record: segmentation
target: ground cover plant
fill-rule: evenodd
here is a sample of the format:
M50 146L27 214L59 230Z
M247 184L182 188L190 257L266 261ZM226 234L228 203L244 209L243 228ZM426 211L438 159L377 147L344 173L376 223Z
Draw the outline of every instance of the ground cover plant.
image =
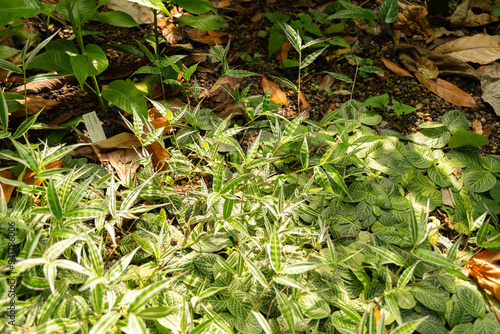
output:
M386 93L355 99L357 87L384 71L370 60L345 51L349 39L324 33L354 20L372 30L378 20L392 25L398 12L397 1L383 0L378 13L345 0L337 1L325 12L311 11L297 18L283 13L266 13L271 25L259 34L269 39L270 55L281 54L282 70L293 70L292 79L255 72L261 54L242 58L253 68L231 66L229 59L234 40L211 45L207 54L221 71L210 87L203 86L195 74L201 64L188 62L189 55L168 53L157 32L135 46L119 47L142 56L145 62L124 77L104 80L100 77L110 65L103 47L84 40L88 20L100 20L123 27L136 27L135 17L119 12L97 11L105 2L66 0L54 5L36 2L10 3L9 11L0 14L0 24L13 33L40 12L43 27L56 19L71 29L73 38L63 39L54 31L37 41L34 35L25 39L17 64L5 56L0 65L21 83L16 93L0 91L1 149L0 223L2 260L0 330L6 333L402 333L496 333L499 324L498 256L499 241L498 218L500 158L480 151L489 139L469 129L468 117L458 108L446 111L441 118L420 124L417 132L406 134L380 126L388 110L406 117L418 109ZM72 115L57 123L44 122L44 112L31 113L28 92L30 82L65 78L72 74L78 87L92 92L101 117L111 117L127 130L105 140L87 143L72 138L82 137L82 115ZM347 85L348 98L335 109L315 119L306 117L311 110L303 93L309 69L329 51L337 52L355 68L353 77L330 69L328 74ZM182 15L178 24L209 31L220 28L224 22L210 1L177 0L165 5L159 1L135 1L168 14L180 8L193 15ZM219 87L231 102L228 114L210 109L208 94ZM256 92L249 86L233 85L228 77L247 80L258 78L264 89ZM298 113L291 117L281 112L288 102L283 86L289 87ZM162 97L172 91L186 101L177 106L173 100L149 95L158 81ZM287 58L275 47L278 40L294 49L296 58ZM33 68L56 72L48 75L33 72ZM434 82L426 73L420 86ZM23 118L14 118L20 108Z

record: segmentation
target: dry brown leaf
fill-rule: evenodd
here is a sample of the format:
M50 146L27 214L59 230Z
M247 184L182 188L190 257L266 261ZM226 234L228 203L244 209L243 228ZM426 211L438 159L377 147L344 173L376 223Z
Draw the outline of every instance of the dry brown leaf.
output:
M269 91L271 100L275 103L283 105L286 105L287 100L286 95L278 86L278 85L273 82L262 76L262 87L265 93L268 89Z
M334 77L328 74L324 76L319 85L320 90L321 89L330 88L332 85L334 81Z
M386 59L382 58L382 61L387 68L396 74L403 76L412 77L413 79L413 75L411 73L404 69L400 67L396 64Z
M35 95L27 95L27 105L28 103L27 111L28 115L32 115L42 110L46 112L47 111L52 109L60 103L56 101L44 99ZM17 110L9 115L13 118L17 118L22 117L26 115L24 107L25 103L24 99L20 100L15 100L23 106L23 109Z
M500 116L500 62L495 62L484 69L482 73L481 80L482 99L493 107L494 110L497 115Z
M292 46L290 42L288 40L276 51L275 56L276 60L278 61L281 66L284 66L283 60L288 59L288 54Z
M23 182L29 185L39 185L47 178L37 178L35 184L35 179L36 173L29 169L27 169L25 175L23 179ZM57 160L45 166L45 170L56 169L61 167L63 163L63 161L61 160Z
M105 5L109 8L118 11L122 11L130 15L139 24L150 24L154 23L154 16L153 11L149 8L138 3L134 3L126 0L111 0Z
M483 131L483 134L481 134L485 137L489 137L489 136L491 133L491 126L487 126Z
M439 72L438 68L434 62L424 57L419 57L416 64L418 71L425 76L428 76L429 79L435 79L439 76Z
M461 177L462 173L462 168L458 167L454 167L452 173L453 171L453 173L458 180Z
M472 123L472 131L480 135L484 134L483 133L482 124L478 119L474 119Z
M299 92L299 96L300 106L301 111L304 111L310 109L311 107L309 103L305 97L302 92Z
M140 142L137 137L127 132L123 132L107 139L94 143L94 146L100 151L105 152L117 149L140 148L141 146ZM69 153L73 156L77 155L80 156L92 154L94 153L93 148L89 145L78 147Z
M136 172L140 164L135 164L133 163L140 159L140 157L136 151L132 149L125 149L111 152L107 154L101 154L101 160L109 161L109 162L117 172L118 176L122 182L127 183L134 178Z
M238 83L242 81L243 78L237 78L228 76L224 76L217 85L216 85L210 90L209 94L215 101L220 103L227 102L231 100L231 96L221 85L223 85L231 91L234 92L234 89Z
M426 8L421 6L408 6L402 11L404 12L398 14L397 20L394 24L394 29L400 30L404 32L406 36L411 36L415 34L421 35L425 38L427 43L429 43L434 39L434 35L429 23L427 19L428 12Z
M206 31L194 28L188 31L187 33L190 39L194 41L210 45L223 44L227 43L229 39L228 33L224 32Z
M26 90L28 94L37 94L42 92L51 91L59 89L63 87L67 84L77 82L76 76L66 76L64 77L51 79L39 81L30 82L26 84ZM24 94L24 85L20 85L10 90L10 92Z
M415 73L415 77L421 82L423 82L424 86L442 98L450 103L461 106L470 107L477 107L477 105L473 98L468 94L456 86L449 82L445 80L438 78L435 80L424 79L421 73Z
M433 51L447 54L457 59L467 62L473 62L481 64L489 64L499 59L500 59L500 36L496 35L492 36L484 33L480 33L473 36L470 36L459 38L441 45L435 48Z
M465 0L456 8L450 19L450 23L452 27L464 26L465 27L473 27L485 25L498 21L500 19L498 16L492 15L492 12L490 8L491 4L485 1L481 0ZM500 4L497 0L497 5ZM487 0L490 2L492 0Z
M227 7L231 5L231 2L228 0L211 0L212 3L215 8L222 8Z
M5 200L7 204L9 202L15 187L11 185L5 184L1 182L0 181L0 185L2 188ZM17 180L13 172L9 171L10 170L0 171L0 176L6 179L15 180Z
M468 263L463 267L462 272L465 276L471 277L479 284L481 288L489 291L494 294L496 298L500 301L500 267L492 263L500 260L500 251L484 251L470 259Z
M149 154L151 154L153 160L153 164L156 170L160 171L164 171L168 168L168 164L167 161L170 157L170 156L166 149L157 141L156 141L151 144L145 147Z
M453 208L457 207L456 206L453 196L453 194L450 188L441 188L442 196L442 203Z

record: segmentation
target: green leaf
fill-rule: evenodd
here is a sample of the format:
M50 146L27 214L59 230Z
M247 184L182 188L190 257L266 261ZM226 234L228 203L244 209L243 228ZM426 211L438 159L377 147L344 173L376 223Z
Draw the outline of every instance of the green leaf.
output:
M420 249L416 249L412 250L412 254L414 255L425 262L432 264L432 265L448 267L454 267L458 268L461 266L459 266L449 259L444 257L438 253L433 251L428 250L419 248Z
M500 173L500 157L498 156L485 155L480 157L480 162L482 167L489 171L496 173Z
M195 15L200 14L202 14L208 11L215 11L215 9L211 2L208 0L173 0L172 3L178 5L184 9L188 12Z
M358 6L351 5L352 7L338 11L331 15L327 19L328 21L336 19L340 19L345 20L354 19L377 20L377 15L371 10L365 9Z
M98 18L107 23L114 26L121 27L134 27L139 26L136 22L133 17L126 13L122 11L109 11L107 12L97 13Z
M396 319L397 323L401 325L403 322L401 316L399 307L394 297L393 293L390 293L386 292L384 296L384 299L387 306L390 312L394 317Z
M304 137L304 140L301 146L300 153L301 164L304 169L307 169L309 165L309 148L307 142L307 137Z
M417 328L427 317L426 317L410 322L409 322L399 326L393 330L390 334L410 334L414 332Z
M301 65L300 66L301 69L305 68L315 61L323 52L326 48L325 46L325 48L318 50L313 53L309 55L303 60Z
M298 304L303 314L307 317L313 319L321 319L329 317L331 314L331 310L328 304L324 299L319 297L317 294L311 293L307 293L300 296L298 300Z
M276 295L278 302L279 307L283 315L288 326L291 330L294 334L295 332L294 319L292 311L292 306L291 306L287 296L282 292L277 289L276 290Z
M37 45L33 51L32 51L28 57L24 62L24 66L27 67L28 67L33 58L49 43L52 38L56 36L59 32L60 31L56 31L54 34L47 38Z
M261 75L259 74L254 72L243 70L237 70L231 69L225 73L227 74L225 75L237 78L242 78L247 77Z
M253 277L264 287L266 287L268 283L267 282L264 276L260 270L246 257L242 254L239 255L244 259L244 260Z
M479 147L487 144L489 139L483 136L467 130L459 129L452 135L448 143L449 148L468 147Z
M40 114L40 112L31 116L27 119L18 127L16 131L12 137L16 139L20 137L28 131L37 119ZM0 98L2 95L2 93L0 93ZM0 111L0 117L1 115L1 109ZM3 124L3 120L2 118L2 122Z
M149 307L142 310L141 312L137 313L138 316L145 319L153 320L165 317L171 314L179 309L178 305L173 307L167 306L159 306L157 307Z
M0 68L2 68L8 71L9 71L23 75L23 71L18 67L7 61L3 59L0 59Z
M456 285L458 299L461 307L468 313L475 318L483 318L485 314L485 306L484 302L481 297L481 295L478 290L474 290L463 284Z
M287 38L296 51L300 53L302 52L302 40L299 34L296 30L286 23L284 22L278 22L278 23L283 30Z
M121 315L115 311L112 311L101 317L93 327L92 325L91 331L90 329L89 334L95 334L108 333L108 332L118 321Z
M64 282L66 283L61 284L59 288L52 294L49 297L45 303L39 315L38 324L42 324L48 320L52 315L56 309L60 304L69 286L69 281Z
M333 195L335 195L335 193L332 188L330 182L326 173L321 167L316 166L315 168L314 166L314 175L316 180L320 186L328 192Z
M6 130L8 129L9 117L9 110L6 99L5 99L4 95L3 90L0 89L0 120L4 129ZM22 122L24 123L20 126L22 127L26 122ZM17 138L15 135L13 138ZM16 133L18 132L17 130Z
M335 182L338 186L340 186L343 191L350 197L350 194L347 186L344 180L340 174L333 166L329 165L324 165L323 167L328 174Z
M379 15L380 19L386 23L391 23L395 22L398 16L399 10L398 0L384 0L379 9Z
M148 108L144 98L144 93L137 88L133 82L120 80L116 80L111 82L108 89L101 91L104 98L123 110L129 113L135 113L144 119L147 119Z
M334 72L330 72L326 71L325 73L326 73L332 76L337 79L351 84L354 83L352 79L349 77L343 74L338 73Z
M280 21L288 22L290 19L290 15L284 13L276 12L271 12L269 13L263 13L263 15L273 23L276 23Z
M151 284L141 291L141 292L132 302L129 306L127 310L129 312L135 312L141 308L144 305L150 301L154 297L160 293L160 291L168 287L172 282L173 278L166 280L162 280Z
M188 15L184 15L179 18L179 22L178 27L185 26L185 25L199 29L208 31L215 30L219 29L222 25L226 23L226 20L219 16L215 15L198 16L198 17Z
M33 150L30 150L23 145L16 141L12 139L11 140L20 156L22 160L22 163L36 173L37 172L39 171L40 167Z
M464 186L470 191L478 193L486 192L494 187L496 182L496 178L494 174L488 171L484 170L473 170L468 172L463 176L464 180Z
M29 69L35 68L38 69L42 69L48 71L55 71L62 75L73 74L73 70L70 59L70 56L66 53L62 51L54 51L50 50L43 53L34 58L27 67Z
M382 120L382 116L377 113L373 112L364 112L360 114L358 120L363 124L372 126L375 125L379 124Z
M275 52L279 50L282 45L287 41L287 37L286 36L281 28L278 23L274 23L271 27L269 31L268 48L268 57L271 57ZM270 14L272 13L267 13Z
M57 193L53 179L51 178L48 185L47 190L47 197L49 205L49 207L52 213L57 220L61 220L63 217L63 211L62 206Z
M161 0L128 0L128 1L140 4L149 8L151 8L159 10L168 15L171 17L171 16L169 12L166 8Z
M404 264L403 260L396 254L387 249L372 245L367 245L376 253L384 258L390 262L400 266L403 266Z
M271 334L273 333L269 324L260 312L257 312L252 310L251 312L253 315L257 320L263 331L267 334Z
M304 262L306 263L299 263L291 265L288 266L283 268L280 272L280 274L289 274L289 275L302 273L308 271L315 269L323 265L322 263Z
M282 261L281 247L278 233L277 232L276 228L275 227L270 235L270 241L268 245L267 243L267 248L270 260L270 263L272 268L275 272L279 272L282 268Z
M413 276L415 269L419 262L417 261L411 266L405 269L405 270L401 275L398 280L397 284L398 288L402 288L406 286L406 284L410 281Z
M465 115L461 111L457 110L453 110L446 112L442 117L442 123L447 126L450 132L454 133L459 130L467 130L469 127L469 123Z
M392 101L392 105L394 109L394 112L399 116L403 115L404 114L408 114L412 112L417 110L417 108L412 107L412 106L401 103L393 99Z
M6 26L9 22L14 21L22 17L27 19L39 14L43 11L44 5L40 2L35 0L31 0L15 1L11 0L9 1L2 1L2 9L0 12L0 26Z
M121 275L126 269L132 260L135 254L139 249L139 247L138 247L129 253L124 256L121 257L119 261L114 264L112 268L111 268L106 272L105 277L108 282L108 283L112 283L121 276Z
M81 208L76 208L65 212L65 217L70 218L82 219L85 220L94 218L102 216L105 216L108 212L103 209L99 208L88 207L85 207Z

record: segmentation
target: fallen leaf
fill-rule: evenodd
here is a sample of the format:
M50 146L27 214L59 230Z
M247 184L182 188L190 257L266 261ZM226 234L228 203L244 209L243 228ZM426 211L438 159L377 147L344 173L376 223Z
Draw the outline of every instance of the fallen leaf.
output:
M477 119L474 119L471 126L473 131L474 132L480 135L483 135L482 123Z
M456 206L451 189L449 188L441 188L442 196L442 203L453 208L457 207Z
M423 82L424 86L430 90L450 103L461 106L470 107L477 107L477 105L473 98L468 94L456 86L449 82L445 80L438 78L436 80L424 79L421 73L415 73L415 77L421 82Z
M78 81L75 76L65 76L63 77L50 79L46 80L38 81L33 81L26 84L26 90L27 94L37 94L42 92L51 91L59 89L63 87L67 84L73 83ZM10 92L24 94L24 85L20 85L10 90Z
M161 31L161 35L166 39L169 44L174 45L179 43L182 39L183 38L181 32L180 34L180 29L176 29L176 25L171 22L169 22L170 18L158 18L158 27Z
M275 53L275 57L281 66L285 66L284 65L283 61L287 59L288 59L288 54L292 46L290 42L287 40Z
M2 188L5 200L7 204L9 202L15 187L11 185L5 184L1 182L0 181L0 185ZM0 176L6 179L14 180L18 180L17 179L14 174L14 173L8 170L5 170L0 172Z
M382 58L382 61L387 68L396 74L403 76L412 77L413 79L413 75L411 73L404 69L400 67L396 64L386 59Z
M99 75L99 77L103 77L108 80L112 80L119 79L124 77L128 77L138 69L147 63L149 59L145 56L138 60L132 63L128 63L118 67L110 69L106 69L104 72Z
M101 154L101 161L108 161L113 167L117 172L118 176L122 182L128 184L134 177L136 172L139 167L139 164L135 164L133 163L140 159L140 157L136 151L132 149L127 149L123 150L119 150L111 152L107 154Z
M224 102L228 102L232 99L230 95L221 85L223 85L232 92L233 92L238 83L242 81L243 78L237 78L228 76L224 76L210 91L209 94L215 101L220 103Z
M483 131L483 135L482 133L483 136L488 138L491 133L491 126L487 126Z
M500 18L492 14L490 7L492 5L485 1L481 0L466 0L456 7L454 12L450 18L450 23L451 27L456 27L460 26L467 27L475 27L489 24L498 21ZM499 3L495 3L498 5Z
M493 263L500 260L500 251L484 251L470 259L468 263L463 266L462 273L467 276L471 277L478 283L481 288L490 291L500 302L500 267Z
M23 182L29 185L39 185L47 178L37 178L36 183L35 180L36 173L29 169L27 169L25 175L23 179ZM48 164L44 167L45 170L56 169L61 167L63 163L63 161L62 160L58 160Z
M228 33L224 32L206 31L194 28L191 28L187 33L190 39L194 41L210 45L223 44L227 43L229 39Z
M334 77L328 74L326 75L325 75L319 85L320 90L321 89L330 88L332 85L334 81Z
M71 112L67 112L69 113L64 113L60 115L55 119L49 122L48 125L52 126L56 126L74 116L75 114Z
M480 81L480 75L476 72L474 68L465 62L445 54L430 51L407 44L401 44L396 47L398 53L398 57L409 72L418 72L416 65L417 60L421 57L424 57L434 62L439 70L439 76L445 77L448 76L455 75Z
M213 6L216 8L222 8L227 7L231 5L231 2L228 0L218 0L216 1L212 1Z
M26 100L27 102L27 114L32 115L41 111L42 110L46 112L47 111L52 109L60 103L56 101L44 99L35 95L28 95ZM26 114L24 107L21 109L11 113L10 116L13 118L17 118L25 116ZM15 101L19 102L23 107L25 104L25 99L21 99Z
M311 108L310 104L308 102L302 92L299 92L299 99L300 107L301 111L303 111L307 110Z
M278 86L278 85L273 82L262 76L262 87L265 93L268 89L269 91L271 100L277 104L286 105L287 100L286 95Z
M496 115L500 116L500 62L495 63L490 65L485 68L482 73L481 80L482 99L491 105L495 111Z
M112 9L118 11L122 11L128 14L139 24L150 24L154 23L154 15L152 10L148 7L142 5L138 3L134 3L126 0L111 0L106 4L109 9Z
M500 36L496 35L492 36L484 33L480 33L473 36L464 37L448 42L437 47L433 50L436 52L444 53L462 61L469 62L473 62L481 64L489 64L499 59L500 59Z
M427 19L428 12L426 8L421 6L408 6L402 11L404 12L398 14L397 21L393 24L395 29L400 30L404 32L406 36L411 36L415 34L422 35L425 39L428 44L434 39L434 35L429 23Z
M462 173L462 168L458 167L454 167L452 171L456 178L459 179L461 177Z
M151 144L145 147L145 148L152 157L153 163L154 168L159 171L163 171L167 169L168 165L167 161L170 157L169 153L167 151L158 141L156 141Z
M432 79L432 80L437 78L439 74L439 72L438 68L434 62L424 57L419 57L416 64L418 70L422 75L426 76L430 79Z
M141 146L140 142L135 135L131 134L132 133L123 132L107 139L97 142L93 144L99 151L105 152L117 149L140 148ZM73 156L77 155L80 156L86 155L94 153L94 151L90 144L78 147L69 153Z

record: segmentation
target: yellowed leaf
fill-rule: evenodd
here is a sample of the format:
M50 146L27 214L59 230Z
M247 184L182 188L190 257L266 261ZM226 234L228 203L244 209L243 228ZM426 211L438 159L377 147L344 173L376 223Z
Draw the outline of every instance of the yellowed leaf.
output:
M285 66L284 65L283 61L288 58L288 54L292 46L290 42L287 40L275 53L275 57L281 66Z
M159 171L163 171L167 169L168 165L167 161L170 157L170 156L166 149L157 141L156 141L151 144L145 147L148 152L148 153L152 155L153 163L155 169Z
M409 72L396 64L386 59L382 58L382 61L387 68L396 74L403 76L412 77L413 79L413 75Z
M415 77L427 88L450 103L461 106L470 107L477 107L477 105L473 98L468 94L456 86L449 82L445 80L438 78L435 80L426 79L419 73L415 73Z
M272 101L278 104L285 105L286 105L287 100L286 95L278 86L278 85L264 77L263 75L262 80L262 87L265 93L268 89L269 91L270 97Z
M435 79L438 77L439 73L438 67L436 65L433 61L428 59L424 57L419 57L416 63L416 66L419 72L430 79Z
M310 109L311 107L309 103L306 99L302 92L299 92L300 107L301 111L304 111Z
M447 54L457 59L467 62L473 62L481 64L489 64L499 59L500 59L500 36L496 35L492 36L484 33L480 33L473 36L464 37L451 41L436 47L433 51Z

